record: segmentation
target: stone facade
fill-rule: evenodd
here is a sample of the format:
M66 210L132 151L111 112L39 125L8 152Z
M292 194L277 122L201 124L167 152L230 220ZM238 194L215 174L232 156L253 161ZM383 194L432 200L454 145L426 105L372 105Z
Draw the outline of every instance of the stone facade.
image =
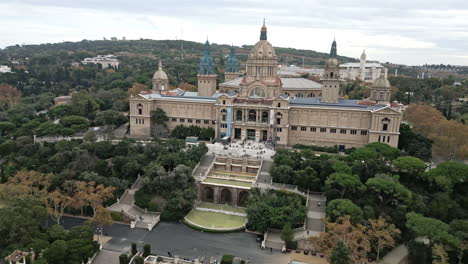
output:
M216 91L216 76L207 41L200 68L198 93L187 92L172 96L160 93L141 94L130 99L130 132L132 136L149 137L151 128L150 111L159 108L163 109L169 118L167 125L170 130L179 125L209 127L215 128L217 138L228 136L233 139L271 142L275 145L292 145L297 144L331 146L338 145L341 149L362 146L372 142L382 142L397 147L402 113L389 106L390 88L385 76L373 87L377 96L364 100L345 100L339 96L339 64L336 53L336 42L334 42L321 84L302 78L283 78L278 76L277 59L274 48L267 40L266 26L263 25L260 39L249 54L244 76L225 81ZM380 91L385 91L385 96L380 98Z

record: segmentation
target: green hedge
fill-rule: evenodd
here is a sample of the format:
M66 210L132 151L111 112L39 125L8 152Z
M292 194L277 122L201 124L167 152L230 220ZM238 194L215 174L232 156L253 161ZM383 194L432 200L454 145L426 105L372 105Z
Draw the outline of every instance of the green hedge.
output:
M331 153L338 153L338 146L328 147L316 146L310 145L312 146L308 146L300 144L296 144L292 147L298 149L308 149L313 151L317 151Z
M223 255L222 259L221 260L221 264L232 264L233 262L234 256L230 255Z

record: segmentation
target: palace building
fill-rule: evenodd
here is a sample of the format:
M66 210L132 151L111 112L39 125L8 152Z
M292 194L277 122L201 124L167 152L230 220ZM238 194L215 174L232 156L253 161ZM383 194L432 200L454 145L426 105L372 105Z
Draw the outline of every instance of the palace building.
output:
M267 28L263 23L259 40L249 53L244 74L241 74L232 48L225 67L225 82L218 84L215 63L210 50L210 43L206 42L198 76L198 92L186 92L180 89L168 91L167 75L163 71L161 63L153 79L153 91L130 97L130 135L137 137L149 137L151 132L151 111L161 107L169 117L167 128L172 129L179 125L207 127L215 128L217 138L229 137L232 139L270 142L275 145L291 146L296 144L330 146L337 145L342 149L361 146L374 142L383 142L396 147L398 142L401 112L390 106L390 85L385 75L381 74L372 85L370 98L363 100L354 100L344 99L340 93L340 68L337 56L337 42L333 41L329 58L326 63L323 76L320 83L304 78L292 77L288 78L278 75L278 59L274 49L267 39Z

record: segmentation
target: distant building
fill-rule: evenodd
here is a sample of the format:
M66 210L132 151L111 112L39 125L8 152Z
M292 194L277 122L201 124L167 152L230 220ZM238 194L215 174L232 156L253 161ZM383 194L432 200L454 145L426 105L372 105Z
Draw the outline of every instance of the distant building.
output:
M66 95L68 96L62 96L56 97L54 98L54 102L55 106L67 104L70 104L71 102L72 96L70 95Z
M360 80L366 82L372 83L379 78L382 73L387 77L387 68L383 67L380 63L372 62L367 62L367 56L364 50L361 56L359 63L345 63L340 65L340 74L342 79L347 80Z
M10 73L11 71L11 67L4 65L0 65L0 73Z
M324 72L324 69L314 68L304 68L298 67L294 65L289 65L291 66L280 66L279 68L278 75L281 77L300 77L305 74L312 77L316 77L321 78Z
M101 64L103 69L106 69L110 67L114 68L118 68L119 64L119 60L113 55L98 55L98 56L90 58L85 58L81 63L85 65L88 64Z

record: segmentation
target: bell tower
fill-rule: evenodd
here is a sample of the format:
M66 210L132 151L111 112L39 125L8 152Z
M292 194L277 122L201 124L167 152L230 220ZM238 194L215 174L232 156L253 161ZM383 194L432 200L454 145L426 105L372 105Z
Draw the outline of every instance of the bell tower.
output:
M153 89L152 90L156 92L160 92L162 91L169 90L169 81L167 75L163 70L161 61L160 59L158 69L155 73L152 79L152 85Z
M335 40L334 40L331 47L330 56L326 63L323 77L322 78L322 92L321 103L337 103L339 98L340 81L339 64L337 58L337 45Z
M217 75L215 71L215 66L213 57L211 53L209 41L207 40L205 43L205 47L204 54L200 62L200 68L198 76L197 74L198 80L198 96L211 96L216 93L217 81Z
M236 78L240 76L240 73L238 69L238 64L237 60L235 56L235 50L233 46L231 46L230 50L230 54L226 63L225 76L225 81L228 81Z

